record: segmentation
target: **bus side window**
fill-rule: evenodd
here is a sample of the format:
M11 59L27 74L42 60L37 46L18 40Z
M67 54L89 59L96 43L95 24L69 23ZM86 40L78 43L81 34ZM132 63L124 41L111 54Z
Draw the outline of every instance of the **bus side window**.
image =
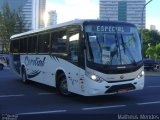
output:
M28 53L36 53L37 51L37 36L35 35L36 36L32 36L28 38Z
M49 44L50 34L48 33L44 33L46 34L40 34L38 37L38 52L41 53L48 53L49 51Z
M60 31L56 32L53 32L51 35L52 45L51 52L54 53L66 53L67 51L67 40L66 31Z
M20 53L27 53L27 38L21 38L20 41Z
M13 40L11 44L12 44L11 46L12 48L11 49L13 50L10 50L14 53L19 53L19 40Z
M78 62L78 50L79 46L78 48L79 42L79 33L77 32L72 32L74 33L69 33L69 55L68 56L70 61L71 59L71 62Z

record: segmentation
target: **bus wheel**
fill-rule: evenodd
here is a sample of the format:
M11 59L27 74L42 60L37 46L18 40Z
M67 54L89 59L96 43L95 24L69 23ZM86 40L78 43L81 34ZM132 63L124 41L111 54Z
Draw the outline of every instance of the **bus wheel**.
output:
M25 69L23 67L22 72L22 81L23 83L27 83L27 78Z
M3 64L0 64L0 70L3 70Z
M67 80L65 75L64 74L60 74L58 78L58 84L57 88L58 86L58 91L61 95L66 96L72 95L70 94L72 93L68 91Z

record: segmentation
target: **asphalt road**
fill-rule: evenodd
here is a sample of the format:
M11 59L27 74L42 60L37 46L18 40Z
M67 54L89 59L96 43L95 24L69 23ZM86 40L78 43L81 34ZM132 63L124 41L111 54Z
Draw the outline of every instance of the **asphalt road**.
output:
M51 87L46 86L33 82L28 83L30 84L23 84L18 76L17 76L8 69L0 71L0 114L2 120L22 120L20 119L31 120L43 119L47 120L50 119L54 119L54 118L59 120L64 119L77 119L75 120L81 119L85 120L86 119L96 119L100 120L108 118L113 119L141 119L154 118L154 120L160 119L160 76L156 75L145 75L145 86L144 90L126 93L108 96L88 97L84 97L76 95L69 97L64 97L57 94L55 89Z

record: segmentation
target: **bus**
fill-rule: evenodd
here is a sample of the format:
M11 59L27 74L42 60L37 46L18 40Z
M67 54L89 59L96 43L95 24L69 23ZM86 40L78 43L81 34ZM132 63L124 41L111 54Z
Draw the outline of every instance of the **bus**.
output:
M51 86L56 88L61 95L68 96L73 93L78 94L84 96L92 96L107 95L119 93L123 93L138 90L142 90L144 87L144 69L141 51L141 43L137 29L135 25L129 23L123 22L114 21L96 20L80 20L76 19L71 21L44 28L23 33L11 36L11 43L10 48L12 68L18 75L22 77L22 80L25 84L28 80Z

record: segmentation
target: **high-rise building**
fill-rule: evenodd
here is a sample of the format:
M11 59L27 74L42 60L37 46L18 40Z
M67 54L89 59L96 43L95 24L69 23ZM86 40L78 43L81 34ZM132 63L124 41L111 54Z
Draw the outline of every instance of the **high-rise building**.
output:
M156 30L156 26L154 25L150 25L150 30Z
M146 0L100 0L99 4L100 4L99 8L100 7L99 11L100 15L100 19L117 21L123 21L135 24L137 27L141 28L142 24L142 11L144 6L146 2ZM146 19L145 10L144 8L143 21L143 28L145 28Z
M53 11L49 11L48 13L48 17L49 17L47 26L49 26L57 24L57 14L55 10Z
M44 21L44 17L46 2L46 0L33 0L33 29L37 29L42 28L45 26Z

